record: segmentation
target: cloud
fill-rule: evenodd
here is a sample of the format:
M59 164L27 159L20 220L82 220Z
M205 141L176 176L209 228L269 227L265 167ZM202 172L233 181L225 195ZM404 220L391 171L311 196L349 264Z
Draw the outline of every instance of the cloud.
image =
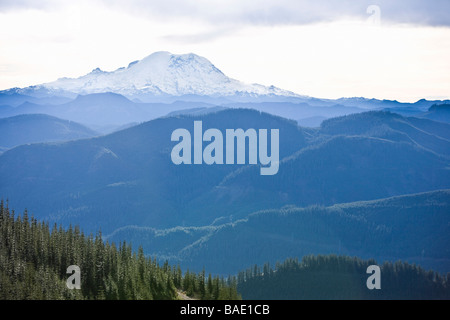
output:
M357 1L353 0L254 0L172 0L158 1L136 0L103 0L106 5L128 10L137 15L146 15L155 19L168 20L184 18L217 25L282 25L291 24L298 25L346 19L368 19L367 8L371 5L376 5L380 8L382 21L389 23L401 23L436 26L450 26L450 1L446 0L361 0Z
M215 39L232 34L236 30L233 28L227 28L223 29L217 28L219 29L211 29L205 32L189 33L182 33L172 34L161 36L161 39L173 42L185 44L194 44L208 42Z
M59 7L62 3L55 0L39 0L35 1L31 0L5 0L0 2L0 12L4 12L16 10L29 9L33 9L48 10Z
M402 23L435 26L450 26L450 1L446 0L299 0L167 0L163 1L147 0L81 0L77 1L61 0L8 0L0 2L0 12L32 8L44 10L53 10L65 5L82 4L87 5L96 4L122 11L126 11L133 15L166 21L171 21L179 19L187 19L218 26L231 25L299 25L346 19L367 19L368 15L366 11L369 5L376 5L380 8L382 22L391 23Z

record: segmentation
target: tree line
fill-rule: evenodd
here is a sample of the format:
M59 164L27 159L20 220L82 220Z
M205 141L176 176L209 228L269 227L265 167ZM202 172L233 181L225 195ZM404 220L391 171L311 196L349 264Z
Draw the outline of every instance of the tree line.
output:
M365 260L355 257L331 255L304 256L301 261L297 259L287 259L282 263L278 262L273 269L267 262L262 268L257 265L238 273L236 279L238 291L242 294L243 299L295 300L300 299L339 299L374 300L378 299L413 300L450 299L450 273L443 275L431 270L426 270L416 265L398 261L393 263L387 261L379 265L381 289L369 289L366 282L371 275L367 273L367 267L371 265L378 265L374 259Z

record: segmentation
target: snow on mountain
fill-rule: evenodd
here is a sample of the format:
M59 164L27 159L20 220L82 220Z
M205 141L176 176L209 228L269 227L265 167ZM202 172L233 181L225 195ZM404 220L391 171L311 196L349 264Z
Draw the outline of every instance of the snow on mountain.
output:
M78 78L61 78L53 82L43 84L37 87L46 89L53 92L64 91L73 92L79 94L84 94L106 92L113 92L128 96L143 94L164 95L164 94L176 96L184 95L225 96L237 94L299 96L293 93L272 86L268 87L256 84L246 84L226 76L207 59L191 53L178 55L167 52L156 52L141 60L132 62L128 66L109 72L103 71L98 68L87 74Z

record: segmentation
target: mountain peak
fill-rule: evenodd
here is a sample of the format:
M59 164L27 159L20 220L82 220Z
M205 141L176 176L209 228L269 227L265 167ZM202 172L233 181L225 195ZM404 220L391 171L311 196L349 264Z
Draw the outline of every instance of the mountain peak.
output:
M244 95L255 96L262 95L297 96L296 94L272 86L268 87L256 84L246 84L228 77L207 59L193 53L179 54L174 54L167 51L157 51L139 60L129 63L127 67L123 67L113 71L104 71L99 68L95 68L89 73L78 78L61 78L53 82L43 84L39 86L50 91L65 91L77 94L86 94L108 92L114 92L132 98L144 95L150 95L154 96L165 95L177 96L188 95L213 96L223 96Z
M98 67L94 69L90 72L93 73L101 73L105 72L103 71Z
M74 101L78 103L82 102L97 103L112 103L110 102L119 103L117 102L126 103L132 103L130 100L123 96L122 95L111 92L106 92L102 93L96 93L84 95L78 95ZM70 102L68 103L72 103L74 102Z

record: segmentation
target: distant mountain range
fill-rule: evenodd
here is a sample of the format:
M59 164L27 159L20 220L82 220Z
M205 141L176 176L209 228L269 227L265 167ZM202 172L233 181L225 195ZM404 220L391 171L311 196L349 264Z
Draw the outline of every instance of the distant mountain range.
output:
M433 104L450 104L449 100L428 101L423 99L413 103L403 103L393 100L379 100L360 97L356 98L324 99L309 97L271 86L265 86L257 84L247 84L228 77L205 58L191 53L178 55L167 52L156 52L138 61L131 62L128 66L112 71L103 71L98 68L87 74L78 78L62 78L55 81L23 88L13 88L0 91L0 117L8 117L16 115L33 113L46 114L68 120L79 122L105 133L129 123L137 123L154 119L175 111L196 108L214 108L218 106L229 108L250 108L295 120L306 126L318 126L323 119L371 110L386 110L405 115L424 115ZM433 119L448 122L448 117L435 115Z

